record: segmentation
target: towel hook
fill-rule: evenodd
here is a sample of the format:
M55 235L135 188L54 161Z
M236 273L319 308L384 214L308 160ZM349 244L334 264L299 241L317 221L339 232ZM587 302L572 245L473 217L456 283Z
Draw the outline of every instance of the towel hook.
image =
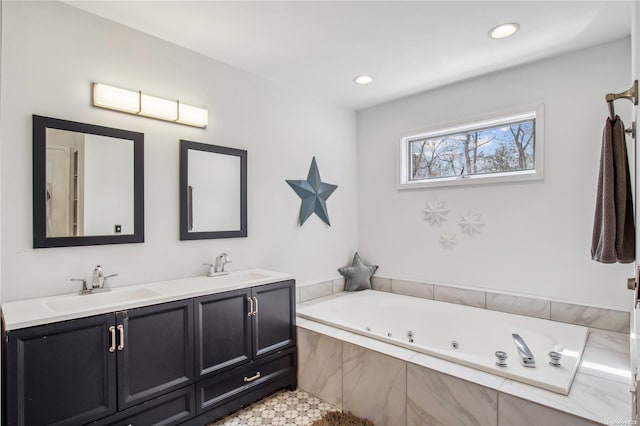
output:
M615 119L615 111L614 107L613 102L618 99L626 99L630 101L637 106L638 104L638 80L635 80L630 88L623 92L619 93L610 93L605 95L605 99L608 105L610 119L613 120ZM626 133L630 133L635 140L636 136L636 125L634 120L630 128L624 130Z

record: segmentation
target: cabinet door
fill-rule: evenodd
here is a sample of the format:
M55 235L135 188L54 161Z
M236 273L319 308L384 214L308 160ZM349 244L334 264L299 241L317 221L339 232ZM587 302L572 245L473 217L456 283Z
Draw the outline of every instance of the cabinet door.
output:
M184 423L187 420L194 417L196 412L195 395L195 385L190 385L149 401L145 402L106 418L90 424L89 426L172 426Z
M260 357L277 351L295 344L295 288L293 280L255 287L252 290L252 294L257 302L255 308L257 312L254 316L253 347L253 358Z
M118 365L118 409L121 410L194 382L193 299L184 300L116 313L119 340L117 355Z
M196 320L196 373L199 378L238 366L251 360L251 319L248 308L251 289L241 289L197 298L195 302Z
M115 326L115 316L110 314L92 317L7 332L6 381L7 424L19 426L58 425L80 425L116 412L116 356L108 350L112 345L110 327Z

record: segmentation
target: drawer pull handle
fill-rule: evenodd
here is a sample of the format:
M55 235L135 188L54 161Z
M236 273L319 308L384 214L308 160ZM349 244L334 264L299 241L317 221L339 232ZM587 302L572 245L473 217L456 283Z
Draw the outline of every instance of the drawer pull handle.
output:
M254 314L253 309L254 311L253 298L249 297L247 297L247 299L249 303L250 307L249 306L248 316L252 316Z
M244 382L251 382L261 377L261 376L260 372L257 372L254 376L250 377L244 377Z
M123 325L118 325L117 328L119 332L120 338L120 343L117 348L120 352L121 351L123 350L125 346L124 339L124 329Z
M255 302L255 312L254 310L253 314L255 317L258 313L258 301L257 297L253 297L253 299Z
M110 336L110 343L109 352L113 353L116 349L116 335L115 326L110 326L108 330L109 330Z

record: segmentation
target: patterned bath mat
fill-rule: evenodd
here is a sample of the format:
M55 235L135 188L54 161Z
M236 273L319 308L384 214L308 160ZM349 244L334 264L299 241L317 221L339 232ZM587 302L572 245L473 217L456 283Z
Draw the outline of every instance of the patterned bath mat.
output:
M240 411L207 426L254 426L267 425L290 426L309 426L315 421L321 419L324 414L336 409L323 401L303 391L296 390L280 392Z

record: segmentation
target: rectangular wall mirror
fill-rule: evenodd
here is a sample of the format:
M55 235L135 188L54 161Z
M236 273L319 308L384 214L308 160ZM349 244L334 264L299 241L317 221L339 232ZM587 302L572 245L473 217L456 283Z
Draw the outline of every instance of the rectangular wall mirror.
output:
M247 237L247 151L225 147L181 140L180 145L180 240Z
M93 245L144 242L144 190L143 153L144 135L141 133L52 118L33 115L33 239L35 248Z

